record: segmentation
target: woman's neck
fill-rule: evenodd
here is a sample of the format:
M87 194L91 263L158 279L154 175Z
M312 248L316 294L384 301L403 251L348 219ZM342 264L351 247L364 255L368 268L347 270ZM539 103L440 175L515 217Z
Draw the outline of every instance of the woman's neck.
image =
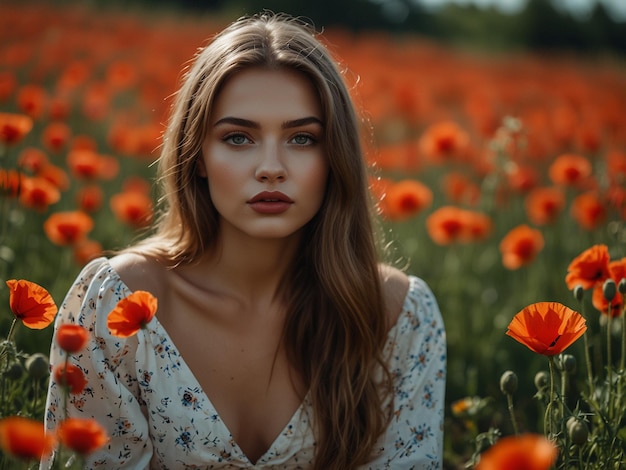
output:
M193 276L194 282L212 288L216 288L233 295L240 296L252 303L259 300L268 301L274 301L280 293L281 283L295 256L300 244L300 235L295 235L289 238L273 239L265 239L250 237L240 232L229 231L222 234L214 250L206 253L198 262L188 266L188 274Z

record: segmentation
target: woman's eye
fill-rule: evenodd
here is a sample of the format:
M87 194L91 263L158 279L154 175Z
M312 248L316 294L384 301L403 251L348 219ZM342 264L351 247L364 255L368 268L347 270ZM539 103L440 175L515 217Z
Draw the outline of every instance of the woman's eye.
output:
M232 134L225 137L224 141L233 145L244 145L250 142L250 141L245 135L241 134Z
M316 141L312 136L305 134L298 134L291 139L291 142L297 145L310 145L316 142Z

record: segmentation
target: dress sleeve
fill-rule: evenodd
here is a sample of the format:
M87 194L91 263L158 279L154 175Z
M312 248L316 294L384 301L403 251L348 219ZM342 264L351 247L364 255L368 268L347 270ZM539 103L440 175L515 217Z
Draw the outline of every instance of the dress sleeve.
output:
M394 387L393 415L390 423L380 442L381 446L377 449L378 455L373 462L362 468L373 469L411 469L420 470L441 469L443 465L443 428L446 368L446 339L443 321L437 302L428 286L421 279L411 276L409 289L402 312L387 341L386 353Z
M138 335L127 339L118 338L111 335L107 327L107 316L121 298L131 293L104 257L89 262L82 271L68 292L55 321L50 357L51 370L67 361L81 368L88 383L82 393L71 395L65 400L63 390L51 374L47 396L45 420L46 428L52 432L65 417L92 418L98 421L108 432L110 440L102 449L88 456L85 468L128 469L142 469L149 468L152 451L144 403L139 392L135 362L138 345ZM68 323L79 324L90 332L90 340L83 350L69 357L57 346L56 337L59 326ZM52 458L41 463L41 469L50 468Z

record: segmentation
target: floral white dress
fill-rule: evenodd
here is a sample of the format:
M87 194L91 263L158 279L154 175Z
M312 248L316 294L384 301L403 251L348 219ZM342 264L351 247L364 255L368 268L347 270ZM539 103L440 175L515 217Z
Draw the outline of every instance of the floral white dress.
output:
M117 469L210 469L216 468L257 469L265 468L292 469L309 469L314 457L315 440L310 419L312 415L311 405L307 397L268 450L257 462L252 463L241 450L161 324L157 316L135 336L125 339L112 336L107 329L107 316L117 303L131 292L105 258L99 258L86 265L66 296L55 322L55 330L63 323L77 323L88 329L92 336L86 348L68 359L83 370L88 382L82 394L69 396L67 413L72 417L94 418L107 429L111 439L103 449L89 456L86 468ZM442 467L444 394L446 370L446 343L443 321L435 299L425 282L410 275L410 287L396 325L390 329L385 349L394 379L394 417L377 446L374 460L361 469L438 469ZM51 376L45 421L48 429L54 429L63 417L63 391ZM53 340L50 359L52 367L66 359ZM48 468L51 462L42 462L41 467Z

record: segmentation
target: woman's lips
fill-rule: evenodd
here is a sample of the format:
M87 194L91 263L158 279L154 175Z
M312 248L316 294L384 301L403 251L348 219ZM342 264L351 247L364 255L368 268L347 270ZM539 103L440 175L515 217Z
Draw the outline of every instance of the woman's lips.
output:
M265 191L256 195L247 202L253 210L262 214L278 214L286 211L294 203L291 199L283 193L275 191Z

